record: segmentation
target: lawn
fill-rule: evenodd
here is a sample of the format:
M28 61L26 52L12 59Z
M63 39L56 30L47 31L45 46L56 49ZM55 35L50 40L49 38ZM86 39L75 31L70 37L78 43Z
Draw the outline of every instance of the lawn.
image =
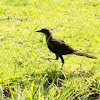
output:
M0 100L14 100L100 100L100 1L98 0L0 0L0 58ZM46 58L50 57L51 58L55 58L55 55L48 50L45 39L45 35L41 33L34 32L42 28L50 28L54 36L63 40L68 44L74 48L79 50L82 52L90 54L95 56L99 59L91 59L74 55L68 55L64 56L65 62L62 72L60 69L61 65L61 60L56 61L52 60L50 62L41 58Z

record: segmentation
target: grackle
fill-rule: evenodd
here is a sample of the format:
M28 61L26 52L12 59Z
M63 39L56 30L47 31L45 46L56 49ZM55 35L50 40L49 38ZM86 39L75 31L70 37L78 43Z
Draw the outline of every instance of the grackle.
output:
M79 52L78 50L74 50L73 48L68 45L63 41L52 36L52 34L50 30L45 28L42 29L35 32L41 32L45 34L46 35L46 39L47 45L51 52L55 53L56 57L55 61L56 59L57 61L59 57L60 58L62 62L62 67L60 68L62 68L64 64L64 60L62 55L73 54L75 54L79 56L83 56L94 59L97 59L97 57L90 55L89 55L85 53Z

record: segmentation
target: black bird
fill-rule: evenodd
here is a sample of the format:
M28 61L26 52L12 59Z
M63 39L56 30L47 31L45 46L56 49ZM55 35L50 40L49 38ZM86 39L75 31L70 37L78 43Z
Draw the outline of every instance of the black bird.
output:
M78 56L83 56L94 59L97 59L97 57L90 55L89 55L85 53L79 52L78 50L74 50L73 48L68 45L63 41L52 36L52 34L50 30L45 28L42 29L35 32L41 32L45 34L46 35L46 39L47 45L51 52L52 51L54 54L55 52L56 58L55 60L59 60L57 59L60 58L62 62L62 68L64 64L64 60L62 55L73 54L80 55Z

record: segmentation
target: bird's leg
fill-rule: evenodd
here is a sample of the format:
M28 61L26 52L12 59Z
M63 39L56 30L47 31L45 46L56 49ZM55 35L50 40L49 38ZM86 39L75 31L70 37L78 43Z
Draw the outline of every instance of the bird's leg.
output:
M43 59L48 60L51 62L50 59L54 60L58 60L59 56L57 55L56 54L56 59L50 58L43 58L42 56Z
M56 59L53 60L58 60L59 58L58 54L57 56L56 54Z
M58 57L60 57L62 62L62 66L60 67L61 71L64 64L64 60L62 55L60 56Z

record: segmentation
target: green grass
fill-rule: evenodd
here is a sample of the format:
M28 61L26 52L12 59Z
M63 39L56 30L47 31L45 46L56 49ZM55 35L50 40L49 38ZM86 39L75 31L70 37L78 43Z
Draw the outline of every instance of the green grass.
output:
M1 100L3 100L3 89L9 89L11 96L6 97L6 100L21 100L79 100L94 100L95 98L100 99L100 1L98 0L41 0L0 0L0 96ZM48 50L46 44L45 40L45 36L41 33L36 33L35 31L42 28L48 28L52 29L53 35L54 36L63 40L74 48L86 53L87 53L95 56L99 58L95 60L84 57L80 57L75 55L68 55L64 56L65 64L62 73L59 69L61 65L61 60L49 62L41 58L43 57L47 58L50 57L54 58L56 56Z

